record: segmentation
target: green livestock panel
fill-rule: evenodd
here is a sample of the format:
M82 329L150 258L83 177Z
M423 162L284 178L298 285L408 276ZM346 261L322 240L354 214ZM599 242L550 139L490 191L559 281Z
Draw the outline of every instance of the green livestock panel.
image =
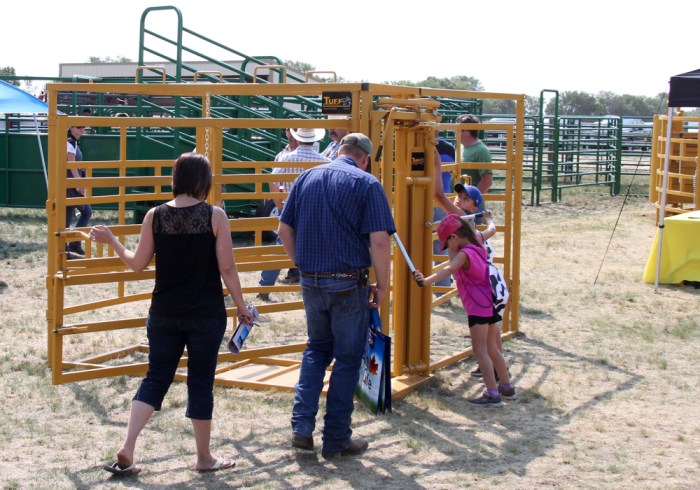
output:
M13 207L29 207L44 208L47 196L45 178L36 134L29 133L5 134L0 137L0 206ZM127 160L141 160L171 158L176 159L173 147L172 137L168 135L159 137L138 137L132 135L127 138ZM119 158L119 141L117 135L88 135L82 137L80 143L85 160L100 161L115 160ZM44 151L44 161L48 162L47 145L47 135L40 135L41 141ZM97 170L95 175L112 176L113 172ZM105 194L118 191L115 189L100 189L101 193ZM139 175L139 169L134 169L128 172L132 175Z
M39 146L36 134L28 133L9 134L5 132L0 139L0 206L11 207L31 207L44 208L47 197L47 189ZM40 135L45 161L47 158L47 135Z

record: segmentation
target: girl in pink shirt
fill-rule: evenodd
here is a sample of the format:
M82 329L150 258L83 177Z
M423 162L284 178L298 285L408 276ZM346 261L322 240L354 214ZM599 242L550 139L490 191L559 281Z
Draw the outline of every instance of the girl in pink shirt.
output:
M486 407L502 405L502 399L516 399L515 390L510 382L510 377L504 357L499 349L500 333L498 325L500 318L495 311L493 301L486 250L477 236L475 230L468 222L464 222L455 214L450 214L442 220L438 229L438 236L440 243L440 250L449 249L450 265L425 278L419 270L414 273L415 280L428 284L433 284L453 274L457 282L457 287L464 307L467 313L473 350L484 379L487 389L481 397L469 400L474 405ZM499 375L500 385L496 380L494 370Z

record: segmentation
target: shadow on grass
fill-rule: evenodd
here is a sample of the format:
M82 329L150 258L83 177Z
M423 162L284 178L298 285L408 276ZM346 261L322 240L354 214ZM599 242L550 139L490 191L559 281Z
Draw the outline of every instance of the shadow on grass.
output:
M538 320L554 320L555 318L554 316L541 310L535 308L531 308L521 305L520 306L520 312L522 316L528 316L532 318Z
M518 390L519 400L503 402L507 405L501 409L487 409L469 406L466 397L458 393L470 392L468 397L476 395L484 388L480 382L461 378L457 383L450 382L449 371L438 383L430 384L418 392L420 403L400 403L400 414L410 421L411 437L439 452L444 456L439 465L423 465L421 475L443 472L450 468L462 473L476 484L479 478L494 477L508 472L524 477L530 464L547 453L562 441L558 431L568 425L574 417L634 387L642 380L642 376L598 360L581 356L524 336L520 334L517 341L523 345L515 352L508 353L512 366L514 384L527 375L528 379L536 378L532 389ZM570 366L574 369L612 373L623 378L623 382L611 382L570 410L558 408L540 393L539 388L549 381L553 364ZM450 416L438 416L422 406L440 405ZM452 414L468 418L473 424L462 425L445 421L453 418Z
M483 390L481 382L469 377L463 366L455 365L447 368L432 382L422 386L414 393L395 403L395 411L390 415L368 419L354 428L361 434L377 434L370 438L370 449L360 458L349 458L327 464L318 454L296 456L299 470L320 485L328 477L345 483L349 487L382 488L423 488L412 475L419 476L426 481L434 481L437 487L478 485L480 480L509 473L524 476L532 462L547 454L563 441L560 431L571 423L574 417L633 388L642 380L642 376L599 360L586 357L519 335L516 342L523 344L515 351L509 352L515 384L524 377L536 379L532 389L519 389L519 400L505 401L505 407L490 409L470 406L466 400ZM603 373L612 373L623 381L602 383L592 396L584 399L572 409L562 409L542 395L538 389L552 377L552 365ZM253 467L248 471L266 474L268 484L284 488L288 483L284 469L278 474L274 464L263 468ZM446 474L462 475L459 485L446 479ZM252 450L248 456L254 460L256 454ZM280 468L286 468L286 461L280 461ZM383 427L378 431L375 424Z
M261 420L255 424L256 430L245 434L216 438L217 447L234 447L244 464L232 471L201 475L194 472L187 482L187 488L255 486L267 488L297 488L301 478L305 487L372 488L446 488L484 484L484 480L509 474L524 477L533 462L545 456L566 440L560 435L577 417L633 388L643 379L640 375L598 359L580 355L519 334L512 342L517 343L517 349L506 348L519 398L505 403L504 407L490 409L471 406L466 400L483 391L483 384L470 376L463 362L440 370L432 381L422 386L405 398L394 402L394 413L378 417L368 416L364 408L358 408L354 433L369 438L370 448L362 457L325 461L320 454L320 437L318 429L315 436L318 447L315 453L297 452L289 446L290 430L287 417L277 418L277 422ZM557 399L555 388L566 370L583 370L600 379L583 391L563 394L567 398ZM124 423L116 423L97 398L74 384L71 390L104 424L123 427ZM69 475L77 488L83 488L94 475L83 475L83 470ZM151 458L139 461L145 466L167 459L175 459L179 456ZM121 485L139 487L139 477L122 480ZM146 488L181 488L177 485L149 483ZM528 380L528 388L520 388L518 382L524 378ZM157 470L150 477L168 479ZM550 395L544 395L540 388L548 385ZM167 431L151 424L150 431ZM182 407L163 410L181 412ZM323 413L326 404L322 402L319 412ZM460 479L459 486L453 480L458 474ZM435 482L423 485L418 480ZM230 396L237 396L233 389Z
M0 260L11 260L16 259L24 255L33 253L37 251L46 251L46 237L45 232L47 225L47 220L43 210L36 209L4 208L0 208ZM18 227L25 227L32 226L43 230L43 234L32 241L28 241L35 237L25 235L17 237L20 239L8 239L8 236L14 236L13 231Z
M4 239L0 238L0 260L13 260L25 255L40 251L46 251L46 243L8 241Z
M0 227L5 226L33 225L47 227L47 218L43 208L30 209L20 208L4 208L2 212L0 212Z

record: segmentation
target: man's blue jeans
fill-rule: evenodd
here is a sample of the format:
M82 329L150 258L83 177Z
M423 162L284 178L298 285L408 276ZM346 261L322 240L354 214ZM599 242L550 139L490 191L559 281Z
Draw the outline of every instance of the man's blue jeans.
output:
M315 422L327 367L335 359L328 388L323 433L323 450L331 452L343 451L349 444L352 432L350 428L354 394L359 378L359 371L368 332L368 315L369 287L359 287L357 280L308 278L301 276L301 287L307 319L308 338L301 365L299 381L296 385L293 412L291 420L293 433L309 437L315 429Z
M262 270L259 283L259 286L274 286L279 276L281 271L279 269L275 270L269 269L271 270ZM290 268L288 272L288 276L294 276L298 277L299 273L298 269L294 268ZM282 243L278 235L276 242L277 245L281 245Z
M149 314L147 321L147 335L149 342L149 363L147 375L143 380L134 398L160 410L162 402L172 382L185 347L188 353L187 366L187 378L188 396L186 416L193 419L204 420L211 420L213 409L213 386L218 353L226 328L226 318L210 318L206 319L188 318L167 318Z

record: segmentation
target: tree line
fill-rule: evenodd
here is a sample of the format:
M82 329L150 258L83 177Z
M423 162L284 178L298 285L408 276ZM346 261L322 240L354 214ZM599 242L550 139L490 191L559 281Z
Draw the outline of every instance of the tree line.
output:
M668 93L660 93L655 97L626 94L617 94L610 92L601 92L594 94L578 91L564 91L559 93L559 115L599 116L606 115L651 117L655 114L666 112ZM421 81L400 80L383 82L384 84L428 87L433 88L474 91L486 91L478 79L471 76L460 75L451 77L429 77ZM487 114L515 114L515 102L508 100L484 100L482 113ZM525 110L527 115L538 115L540 111L540 97L527 95L525 102ZM306 62L286 60L285 65L302 73L315 70L314 66ZM129 58L121 56L103 58L91 56L88 61L94 63L129 62ZM545 107L545 114L555 114L555 97L549 97ZM0 67L0 76L16 76L13 66ZM685 113L690 116L700 116L700 110L696 109ZM20 82L15 80L8 81L16 86L20 86ZM336 82L348 82L342 77L337 77ZM26 81L27 88L33 88L30 81Z
M625 94L621 95L610 92L601 92L594 94L578 91L563 91L559 93L558 110L559 115L584 116L600 116L607 115L649 117L659 113L666 113L668 93L660 93L654 97ZM484 86L476 77L461 75L447 78L436 77L432 76L420 81L400 80L382 82L385 84L473 91L485 91ZM514 114L516 110L515 101L503 100L484 100L482 113L487 114ZM538 115L540 111L540 97L527 95L525 102L525 110L527 115ZM312 64L291 60L286 60L284 65L301 72L316 70ZM556 102L555 97L547 97L544 113L554 115ZM686 111L685 115L700 115L700 111L696 109L692 111ZM337 81L346 81L341 76Z
M650 117L658 113L665 113L668 97L668 93L661 93L654 97L625 94L621 95L610 92L601 92L594 94L577 91L563 91L559 93L558 108L559 115L598 116L606 115ZM429 77L423 81L415 82L408 81L386 82L385 83L436 88L478 91L484 91L484 87L477 78L465 76L456 76L448 78ZM483 106L483 114L514 114L516 109L514 100L485 100ZM527 95L525 102L525 110L527 115L537 115L540 111L540 97ZM557 100L553 96L547 98L544 113L549 114L555 114Z

